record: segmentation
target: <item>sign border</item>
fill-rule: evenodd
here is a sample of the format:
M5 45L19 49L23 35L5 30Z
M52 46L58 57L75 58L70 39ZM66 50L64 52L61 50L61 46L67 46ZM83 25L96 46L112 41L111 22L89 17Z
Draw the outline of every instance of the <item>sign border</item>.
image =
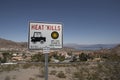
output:
M28 30L29 28L28 33L28 49L31 50L43 50L43 48L37 49L31 49L29 45L30 45L30 23L37 23L50 24L61 24L62 26L62 32L61 30L62 35L61 33L62 39L61 38L62 42L62 45L61 43L62 47L60 48L49 48L52 50L62 49L63 47L63 24L60 22L48 22L36 21L29 21L29 25L28 28L29 26ZM47 47L49 47L48 45Z

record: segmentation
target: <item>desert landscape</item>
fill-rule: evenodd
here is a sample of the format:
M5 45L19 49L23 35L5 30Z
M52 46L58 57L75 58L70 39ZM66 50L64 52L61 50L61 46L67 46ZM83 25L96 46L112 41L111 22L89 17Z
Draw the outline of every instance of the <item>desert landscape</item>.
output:
M0 0L0 80L120 80L120 0Z
M120 76L120 62L119 64L120 58L120 45L118 45L112 48L109 48L97 50L79 50L74 48L68 47L64 47L63 49L57 50L53 50L49 53L48 66L48 80L118 80L120 79L119 74ZM44 60L45 57L41 50L35 51L31 51L26 48L26 43L19 43L3 39L1 39L0 42L1 42L0 59L0 80L45 80L45 62L44 64L45 58ZM8 44L9 48L5 46Z
M112 62L111 63L107 62L108 63L100 62L84 62L82 63L65 64L49 64L48 71L48 80L118 80L120 79L119 75L120 75L119 69L120 71L120 63ZM0 79L3 80L45 80L44 75L45 75L44 66L43 64L18 64L14 65L4 65L0 66Z

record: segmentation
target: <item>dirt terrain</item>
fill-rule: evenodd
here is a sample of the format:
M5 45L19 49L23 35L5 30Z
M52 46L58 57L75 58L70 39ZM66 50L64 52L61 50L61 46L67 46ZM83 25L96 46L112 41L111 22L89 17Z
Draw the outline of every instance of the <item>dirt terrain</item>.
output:
M30 65L26 66L28 65L23 65L22 67L20 66L14 67L14 68L13 70L11 66L8 70L7 68L9 68L5 66L7 65L1 67L5 67L4 68L3 72L1 69L0 76L0 80L45 80L44 75L44 66L36 66ZM72 71L74 70L72 69L76 69L74 67L70 67L58 66L52 66L48 68L49 71L48 72L49 76L48 74L48 79L51 80L70 80L71 74L68 74ZM61 71L63 74L59 76L57 76ZM64 75L63 76L63 77L60 76Z

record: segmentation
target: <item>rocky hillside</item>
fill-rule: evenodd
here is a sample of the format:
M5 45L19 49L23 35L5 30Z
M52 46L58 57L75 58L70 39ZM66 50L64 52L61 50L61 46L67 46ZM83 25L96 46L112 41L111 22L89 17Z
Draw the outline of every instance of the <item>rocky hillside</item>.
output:
M16 42L9 40L5 40L7 39L0 38L0 48L27 48L27 43L25 42Z
M115 47L110 50L114 53L118 53L116 54L120 55L120 45L119 45Z

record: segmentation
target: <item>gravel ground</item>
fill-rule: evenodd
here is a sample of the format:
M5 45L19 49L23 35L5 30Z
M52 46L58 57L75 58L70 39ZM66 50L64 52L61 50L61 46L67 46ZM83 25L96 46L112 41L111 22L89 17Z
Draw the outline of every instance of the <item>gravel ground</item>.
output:
M0 80L45 80L44 76L43 78L44 74L44 67L37 67L39 66L35 67L37 66L32 67L34 66L24 69L22 68L14 70L8 71L1 71L0 74ZM71 76L71 72L75 70L72 70L76 68L72 67L49 67L48 69L49 71L48 72L49 76L48 74L48 80L70 80ZM63 72L66 77L67 78L60 78L56 75L60 72ZM53 71L57 71L56 72L55 74L49 74Z

